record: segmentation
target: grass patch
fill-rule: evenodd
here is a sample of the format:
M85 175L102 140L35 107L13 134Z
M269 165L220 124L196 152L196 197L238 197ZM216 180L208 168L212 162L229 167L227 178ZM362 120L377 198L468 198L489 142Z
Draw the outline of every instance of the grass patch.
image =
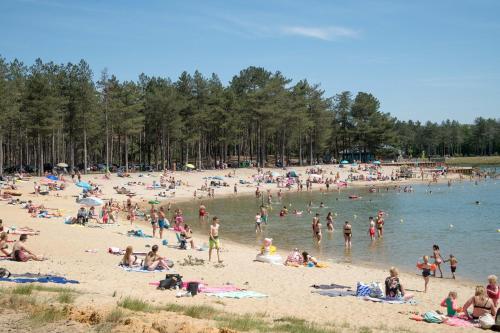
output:
M265 321L250 314L244 315L226 315L215 319L219 322L218 325L221 328L227 328L239 331L250 331L267 332L271 331L271 325Z
M76 297L74 293L71 292L66 290L67 291L60 292L57 297L57 301L61 303L68 304L73 303Z
M338 333L339 331L335 328L333 329L319 326L300 318L292 317L284 317L274 321L278 324L273 327L273 330L278 332L301 333Z
M125 297L122 301L118 302L118 306L127 309L134 311L145 312L150 312L154 310L154 308L146 302L140 299L138 299L130 297Z
M472 165L470 166L485 165L499 165L500 163L500 156L480 156L476 157L456 157L448 158L446 159L446 163L450 165L462 165L467 166Z
M115 308L106 316L105 321L109 323L118 323L125 315L124 311L123 310L119 308Z
M31 295L33 291L33 285L29 285L25 284L27 285L20 285L13 288L11 292L16 295Z
M61 309L52 306L46 307L47 306L42 306L36 308L32 310L29 316L31 322L36 325L42 326L51 323L59 321L67 317L67 313L65 310Z
M216 315L220 313L220 311L210 306L204 305L193 305L195 306L190 306L186 307L182 313L187 316L199 319L211 319L215 317Z
M371 328L367 327L361 327L358 329L358 333L371 333L373 332Z

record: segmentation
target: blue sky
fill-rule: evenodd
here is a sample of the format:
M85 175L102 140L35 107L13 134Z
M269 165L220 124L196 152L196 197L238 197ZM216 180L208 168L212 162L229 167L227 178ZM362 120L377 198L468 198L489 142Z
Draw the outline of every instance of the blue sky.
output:
M105 66L121 80L135 80L140 73L175 78L184 70L192 72L197 69L207 76L215 71L225 83L246 66L261 66L272 71L278 70L295 81L305 78L314 83L319 83L329 96L344 90L371 92L380 99L382 110L403 119L440 121L448 118L470 123L478 116L500 118L500 0L472 0L410 1L400 0L318 1L266 0L200 1L64 0L0 0L0 55L10 60L17 58L30 65L39 56L45 61L76 62L82 58L88 61L97 77Z

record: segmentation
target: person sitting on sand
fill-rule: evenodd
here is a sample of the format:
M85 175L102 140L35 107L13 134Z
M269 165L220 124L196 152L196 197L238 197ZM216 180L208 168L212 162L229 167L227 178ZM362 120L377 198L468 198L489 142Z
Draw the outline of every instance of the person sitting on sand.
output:
M461 312L461 308L456 305L457 293L456 291L450 291L447 298L446 298L442 301L440 305L447 308L447 316L452 317L456 316L458 314L457 313Z
M496 313L496 309L494 305L492 300L486 295L486 289L482 286L476 286L475 295L472 297L464 304L463 309L464 312L468 318L477 320L480 317L488 313L495 317ZM473 308L472 312L467 311L472 304Z
M122 266L129 267L133 267L138 266L137 261L137 256L133 254L133 250L132 246L127 246L125 253L120 264Z
M88 222L88 214L84 207L82 206L77 213L77 223L84 225L84 224Z
M192 235L192 231L189 225L186 224L183 231L180 234L181 237L185 242L190 244L192 250L193 249L195 248L194 241Z
M318 262L315 257L312 256L308 254L309 253L305 251L303 252L302 253L303 261L304 265L308 265L310 264L315 266L319 263Z
M488 284L486 288L488 297L491 299L495 307L498 307L500 295L500 288L497 283L497 276L493 275L489 275L491 276L488 276Z
M304 260L304 259L300 252L298 248L295 248L287 257L287 258L284 264L287 266L290 266L297 267L303 264Z
M391 267L389 271L391 275L385 279L385 294L386 298L393 299L402 299L400 298L409 299L414 296L411 294L407 294L403 286L400 281L399 276L399 272L397 268Z
M7 251L8 247L8 241L9 243L8 237L8 233L4 232L3 231L0 235L0 252L5 256L9 257L11 256L11 252Z
M42 256L38 256L25 247L24 243L25 244L28 238L27 234L22 234L19 239L20 240L15 243L14 244L12 250L12 260L20 262L25 262L30 260L41 261L45 260L46 259Z
M157 252L158 252L158 245L153 245L152 249L151 250L146 256L143 267L144 270L153 271L157 269L169 269L164 257L159 256Z

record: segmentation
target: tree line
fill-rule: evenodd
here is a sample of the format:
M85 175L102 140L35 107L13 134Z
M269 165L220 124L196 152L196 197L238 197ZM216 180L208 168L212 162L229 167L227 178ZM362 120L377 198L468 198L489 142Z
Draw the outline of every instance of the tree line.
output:
M96 80L89 65L83 59L78 63L58 64L37 59L30 67L15 59L9 62L0 56L0 175L7 167L11 170L29 165L40 172L60 162L85 170L98 163L108 166L123 165L127 170L131 164L151 165L157 168L171 168L191 163L198 168L212 168L221 163L238 164L249 160L260 166L278 163L282 165L296 164L303 165L338 159L347 153L371 153L380 158L413 157L440 155L491 155L500 152L500 120L479 118L471 125L448 120L441 123L402 121L381 111L378 99L370 93L362 92L355 94L345 91L333 96L327 96L319 84L311 84L305 79L294 82L278 71L272 72L260 67L248 67L233 77L225 86L215 73L207 77L196 71L192 74L184 72L175 80L141 74L136 81L120 81L104 69Z

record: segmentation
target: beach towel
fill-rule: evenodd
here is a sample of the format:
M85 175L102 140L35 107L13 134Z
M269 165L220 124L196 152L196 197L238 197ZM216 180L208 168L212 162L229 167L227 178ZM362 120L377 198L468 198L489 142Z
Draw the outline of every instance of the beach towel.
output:
M232 291L228 292L210 293L206 293L206 295L210 296L214 296L220 298L232 298L236 299L249 298L264 298L268 297L267 295L252 291Z
M79 284L79 282L75 280L67 280L66 278L57 276L44 276L46 277L32 278L0 278L0 281L4 282L23 283L32 283L34 282L43 283L70 284Z
M225 285L227 286L211 287L206 286L202 286L199 288L199 292L208 293L220 293L229 292L240 291L241 289L232 285Z
M325 290L332 289L351 289L351 287L342 285L335 284L325 285L327 284L323 284L319 285L312 285L311 287L315 288L316 289L321 289Z
M469 321L456 317L448 317L448 319L443 323L450 326L459 327L475 327L475 325Z
M417 301L413 299L406 300L402 299L382 298L378 298L368 296L360 297L360 298L366 301L370 301L379 303L392 304L405 304L416 305Z
M343 290L313 290L312 293L316 293L323 296L333 297L352 296L356 296L356 292L355 291Z
M171 273L175 273L176 272L172 270L158 269L153 271L147 270L146 270L142 267L134 267L118 266L120 267L125 271L129 272L133 272L150 273L167 272Z

